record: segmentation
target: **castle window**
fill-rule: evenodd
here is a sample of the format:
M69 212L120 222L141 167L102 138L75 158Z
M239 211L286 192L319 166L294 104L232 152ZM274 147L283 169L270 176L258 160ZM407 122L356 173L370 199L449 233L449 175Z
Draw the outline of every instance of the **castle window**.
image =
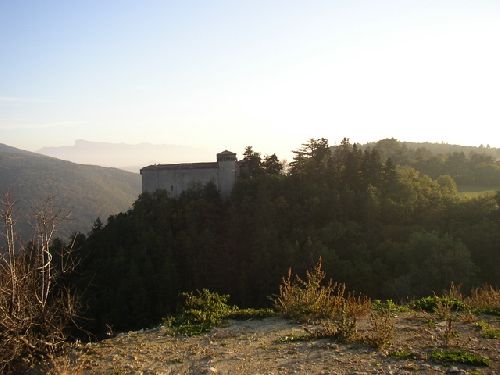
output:
M173 184L172 186L171 184L171 190L173 193L174 188Z

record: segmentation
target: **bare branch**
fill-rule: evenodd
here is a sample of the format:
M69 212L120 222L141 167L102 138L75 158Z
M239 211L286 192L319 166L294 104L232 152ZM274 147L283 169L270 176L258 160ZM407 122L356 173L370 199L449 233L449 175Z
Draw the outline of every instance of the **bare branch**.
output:
M51 248L58 226L65 216L54 208L53 198L48 199L36 209L34 216L35 220L33 240L26 246L16 246L15 222L13 218L14 202L8 193L0 203L0 214L5 242L5 250L0 246L0 343L0 372L14 372L16 365L23 361L46 357L60 349L66 340L65 329L77 316L78 306L77 298L71 290L60 285L61 275L71 272L77 262L73 254L74 238L69 247L63 246L55 258ZM56 258L60 262L59 268L55 263Z

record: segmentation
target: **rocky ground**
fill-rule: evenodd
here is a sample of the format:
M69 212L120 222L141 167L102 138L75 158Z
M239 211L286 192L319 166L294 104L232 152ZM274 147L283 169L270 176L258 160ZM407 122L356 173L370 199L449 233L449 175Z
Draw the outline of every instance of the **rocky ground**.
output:
M424 313L404 312L395 317L395 329L389 347L379 350L361 342L346 344L326 339L316 339L296 340L315 330L314 326L295 324L280 318L267 318L262 320L232 321L201 336L187 337L173 337L163 328L119 334L115 337L100 342L75 345L68 356L56 359L55 363L61 373L100 374L339 374L437 374L443 373L470 374L500 374L500 339L485 339L474 323L481 319L497 329L500 323L497 317L487 316L463 318L453 323L454 334L448 349L458 348L489 358L489 367L477 367L453 363L447 364L435 362L430 359L432 349L442 348L445 324ZM367 334L367 321L360 322L359 337ZM400 359L394 352L405 350L412 358Z

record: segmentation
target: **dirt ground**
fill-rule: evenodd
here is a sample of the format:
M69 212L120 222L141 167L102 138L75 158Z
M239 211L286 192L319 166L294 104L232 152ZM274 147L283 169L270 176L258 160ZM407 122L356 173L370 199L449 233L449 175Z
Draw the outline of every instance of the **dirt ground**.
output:
M267 318L262 320L232 321L201 336L189 337L173 337L162 327L144 331L122 333L112 338L94 343L76 344L68 356L56 360L57 366L67 373L96 374L266 374L438 374L444 373L465 374L500 374L499 354L500 343L499 339L485 339L473 321L458 321L453 324L458 336L453 338L450 349L456 347L487 357L490 361L489 367L476 367L458 364L445 364L434 362L429 358L431 351L442 346L441 338L444 330L444 322L434 322L427 314L409 312L399 314L395 319L395 330L389 347L381 351L362 343L343 344L327 339L313 339L298 341L290 338L304 335L314 330L314 326L295 324L280 318ZM392 353L403 349L413 354L412 359L399 359ZM496 317L485 316L478 318L498 328L500 322ZM360 321L360 336L366 333L367 322Z

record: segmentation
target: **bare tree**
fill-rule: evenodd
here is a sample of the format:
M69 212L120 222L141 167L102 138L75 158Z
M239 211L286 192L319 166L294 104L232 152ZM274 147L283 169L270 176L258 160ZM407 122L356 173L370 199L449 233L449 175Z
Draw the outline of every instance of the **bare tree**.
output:
M64 218L60 211L54 208L53 199L47 199L34 212L34 233L32 241L24 247L16 238L14 212L15 203L10 194L6 194L1 202L0 211L3 227L4 247L0 247L0 372L13 371L16 367L45 357L60 349L66 340L66 327L77 315L77 302L74 292L60 284L61 278L73 271L77 265L73 252L73 243L60 249L56 255L50 247L59 224Z

